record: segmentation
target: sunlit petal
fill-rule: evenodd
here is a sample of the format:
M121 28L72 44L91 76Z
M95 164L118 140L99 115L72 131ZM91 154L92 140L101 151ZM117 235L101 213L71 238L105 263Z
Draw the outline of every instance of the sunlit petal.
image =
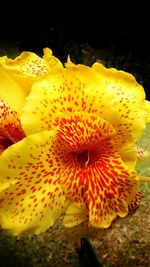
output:
M76 111L81 112L82 111L100 116L112 124L116 131L122 143L138 138L145 127L145 119L147 113L141 104L138 105L133 97L129 94L125 94L124 90L121 90L119 95L118 90L113 90L107 85L106 80L102 77L94 70L86 66L80 65L76 65L74 66L69 66L65 69L61 69L55 73L48 75L42 80L33 85L31 93L28 98L24 110L22 118L22 122L24 130L28 134L40 131L44 129L49 129L52 127L54 119L62 113L71 114ZM141 97L143 99L138 102L144 103L142 89L140 87ZM138 87L133 81L133 86Z
M138 83L133 75L124 71L113 68L105 68L102 64L98 63L93 63L92 69L98 73L105 84L107 86L107 90L114 94L115 96L110 103L109 109L104 109L104 113L103 115L108 121L112 123L113 126L121 131L125 130L125 128L132 132L134 131L133 137L138 139L142 132L145 127L145 123L147 115L147 111L145 107L145 92L143 86ZM118 111L118 116L115 112L116 108Z
M19 96L21 93L25 96L29 94L31 87L32 83L37 79L42 76L58 68L63 67L61 63L57 58L52 55L52 51L48 48L46 48L42 50L44 53L43 58L32 52L25 51L23 52L18 56L14 59L7 58L6 56L1 58L0 59L1 74L0 77L0 85L2 89L0 89L1 92L3 88L4 94L0 95L3 99L3 95L6 96L5 100L7 100L10 105L10 101L8 101L10 99L12 102L15 101L14 98L20 100ZM16 95L14 94L13 90L12 90L15 85L16 87L15 91ZM9 87L8 90L5 88ZM12 97L12 95L14 96L16 97ZM21 102L20 105L21 107Z
M32 77L37 77L47 73L48 69L46 64L44 60L33 52L24 51L18 56L14 59L7 58L6 60L5 67L8 72L9 69L10 73L12 72L17 73L21 75Z
M102 64L98 63L94 63L92 67L92 69L98 73L102 79L104 79L107 86L107 87L115 93L122 98L122 96L123 96L136 101L136 103L141 104L145 101L145 92L143 89L142 85L141 85L138 83L133 75L127 72L120 70L115 69L117 68L107 68ZM124 102L126 99L125 97Z
M64 193L59 185L57 171L59 170L58 165L52 162L53 132L44 132L26 138L5 150L1 156L0 165L1 172L0 175L0 222L3 228L7 229L16 235L26 231L31 231L37 234L44 231L50 227L60 215L65 211L67 203Z
M21 114L22 108L25 102L26 93L23 89L22 86L15 81L0 64L0 99L2 99L6 101L10 106L10 107L18 112L18 114Z
M33 77L38 77L46 74L46 73L54 68L62 67L62 63L55 57L52 54L52 53L51 49L47 48L44 48L43 51L44 53L43 58L32 52L25 51L23 52L18 56L14 59L12 59L6 58L5 63L5 68L13 72L19 73L25 76Z

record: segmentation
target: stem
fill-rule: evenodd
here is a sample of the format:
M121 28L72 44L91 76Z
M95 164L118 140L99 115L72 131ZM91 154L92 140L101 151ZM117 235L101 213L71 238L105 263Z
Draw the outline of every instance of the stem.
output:
M80 264L79 266L84 267L102 267L102 264L96 253L96 251L92 244L88 238L81 238L81 245L79 249L78 248L78 253L81 266Z
M146 176L139 176L140 182L150 182L150 177Z

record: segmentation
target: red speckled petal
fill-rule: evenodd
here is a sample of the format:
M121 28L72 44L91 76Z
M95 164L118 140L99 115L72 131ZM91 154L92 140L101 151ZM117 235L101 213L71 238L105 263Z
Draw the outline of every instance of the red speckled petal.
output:
M128 212L128 206L132 201L138 189L138 179L135 172L128 169L121 159L113 142L114 134L112 126L103 119L95 117L93 114L85 116L81 117L73 116L69 119L63 119L60 123L60 129L57 134L60 140L61 147L67 147L71 152L66 162L61 174L62 178L62 182L66 195L74 205L78 205L78 208L82 209L83 212L87 211L89 218L89 226L103 228L109 227L116 216L118 215L122 217L126 216ZM75 219L78 215L78 222L81 223L81 213L71 213L67 211L67 217L70 220L65 219L65 225L71 227L76 224ZM70 163L72 159L72 164Z
M5 57L0 58L0 97L8 102L10 106L15 109L20 115L22 111L22 107L25 102L25 97L30 93L31 87L34 81L39 79L39 77L44 76L49 72L51 72L55 69L63 67L60 61L52 55L52 51L48 48L45 48L43 52L44 52L43 58L42 58L34 53L26 51L23 52L18 56L14 59L12 59Z
M15 143L19 141L25 137L25 134L22 128L17 112L16 112L9 107L5 101L1 100L0 101L0 136L5 138L1 138L0 144L3 145L7 139L11 141L13 143Z
M26 51L22 52L21 54L14 59L6 58L8 57L3 57L3 62L1 59L1 61L6 70L11 74L16 73L21 74L19 75L35 78L46 74L51 70L63 67L61 63L57 58L52 55L52 50L48 48L44 48L43 51L44 53L43 58L39 56L32 52Z
M109 139L113 138L116 134L114 129L109 122L106 121L100 117L85 112L79 113L81 112L76 112L70 116L64 116L64 115L58 119L56 121L59 126L59 130L57 134L58 138L62 140L67 143L71 150L72 151L81 152L88 148L88 149L92 150L101 140L105 143L107 139Z
M31 93L27 99L22 118L22 122L25 132L28 134L51 128L54 120L58 117L60 113L70 114L74 112L83 112L92 113L103 118L113 125L122 143L126 143L127 139L132 139L131 140L139 138L145 126L145 124L147 113L144 107L144 94L141 88L140 101L131 97L132 93L125 94L125 85L127 85L124 80L118 77L116 83L109 83L109 78L107 83L107 79L99 74L93 69L83 65L71 66L70 65L65 69L61 69L55 73L47 75L46 77L33 85ZM136 90L138 84L132 80L132 87L128 91Z
M126 134L126 132L131 132L131 137L133 131L133 137L138 139L142 132L145 127L145 122L148 116L146 105L144 88L138 83L133 75L127 72L113 68L105 68L102 64L98 63L94 63L92 67L93 70L98 73L105 84L108 92L110 91L115 97L110 103L109 109L103 109L102 116L112 124L120 133L124 131L124 137ZM118 110L115 116L114 118L115 110Z
M73 201L79 205L84 211L86 207L89 217L89 226L101 228L105 228L109 227L114 219L118 215L122 217L126 216L128 212L128 206L131 202L135 195L138 189L138 181L136 177L136 173L132 171L129 171L122 161L117 155L113 154L108 155L108 150L106 154L102 155L99 161L90 165L85 169L77 167L71 173L71 170L65 170L62 174L65 178L67 175L68 179L64 183L66 187L67 196ZM71 219L70 217L70 222L64 225L71 227Z
M127 72L113 68L107 68L102 64L96 62L96 63L93 64L92 69L96 72L104 79L107 86L110 90L112 90L122 97L124 94L124 97L129 97L133 100L136 100L138 104L142 104L145 99L145 93L143 87L138 83L133 75Z
M66 198L59 184L58 176L58 172L60 168L60 163L55 162L55 157L52 157L54 152L53 147L53 140L54 136L53 133L47 131L42 133L33 135L23 139L23 140L10 147L2 153L0 163L0 223L3 228L7 229L16 235L17 235L23 232L30 231L37 234L46 230L52 225L60 214L64 213L67 203Z
M60 114L70 114L70 115L74 112L79 112L98 113L102 103L102 98L103 94L107 94L106 89L98 75L88 67L84 66L81 66L76 69L76 68L61 69L54 73L48 75L43 79L33 85L31 93L27 99L26 105L21 119L25 132L28 134L40 131L44 129L50 129L54 126L52 124ZM99 93L99 88L102 90Z
M14 59L9 59L7 58L5 62L5 69L11 73L19 73L25 76L33 77L37 77L47 73L48 71L48 69L45 61L44 60L34 53L26 51L24 52L22 52L19 56Z

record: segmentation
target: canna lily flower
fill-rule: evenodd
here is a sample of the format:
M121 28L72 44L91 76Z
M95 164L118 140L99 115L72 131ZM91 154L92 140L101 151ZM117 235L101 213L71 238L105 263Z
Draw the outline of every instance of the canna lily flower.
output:
M93 65L91 68L83 65L75 65L71 63L67 63L65 68L57 68L52 72L40 77L38 81L33 83L31 91L26 100L21 117L21 123L26 136L22 140L7 148L0 157L0 225L15 235L29 231L38 234L50 228L60 215L64 215L64 226L71 228L83 224L89 228L100 229L108 229L117 217L124 217L129 213L131 205L139 192L139 178L135 170L136 160L136 142L144 130L148 114L145 104L145 96L143 87L137 83L133 76L125 72L112 69L106 69L99 64Z

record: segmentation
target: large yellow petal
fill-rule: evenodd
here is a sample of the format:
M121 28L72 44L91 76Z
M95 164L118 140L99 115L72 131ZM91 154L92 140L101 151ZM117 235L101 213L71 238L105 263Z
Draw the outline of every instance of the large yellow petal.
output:
M125 125L128 127L126 124L127 120L131 125L130 130L134 131L134 136L137 140L140 137L145 127L145 123L147 116L147 112L145 106L145 92L143 86L138 83L133 75L127 72L113 68L105 68L102 64L98 63L93 63L92 69L98 73L105 83L107 87L107 90L113 92L115 98L112 103L115 106L110 106L110 110L104 110L104 115L106 119L107 117L111 123L116 127L121 130ZM118 112L122 116L116 117L116 123L114 116L114 109L118 108ZM120 117L124 120L124 126ZM140 124L140 127L137 125Z
M27 99L27 101L22 118L22 123L26 133L31 133L36 131L40 131L44 129L48 129L52 127L52 122L56 120L60 113L66 113L68 114L77 111L84 111L93 112L98 110L99 104L99 98L97 101L96 93L98 90L97 85L101 86L101 89L104 94L105 88L100 80L95 73L91 71L91 69L85 66L82 66L78 68L74 68L60 69L56 72L48 75L43 79L32 86L32 90L30 95Z
M129 98L130 99L135 100L135 103L144 105L143 104L143 103L145 99L145 92L143 86L138 83L133 75L127 72L113 68L107 68L102 64L96 62L96 63L93 64L92 69L97 72L100 76L105 82L108 88L116 94L116 93L127 100Z
M5 71L22 89L25 93L25 95L28 95L30 91L32 83L33 83L35 79L42 75L45 75L48 71L47 65L46 64L43 59L38 56L34 53L26 51L24 51L18 56L14 59L11 59L6 57L5 62L4 61L2 67Z
M46 62L40 57L39 56L32 52L24 51L18 56L14 59L6 58L5 63L5 67L7 71L10 71L10 73L17 73L25 76L32 77L38 77L47 73L48 70Z
M32 52L26 51L23 52L18 56L14 59L5 58L5 66L6 70L11 71L9 72L13 74L17 73L22 75L23 76L31 77L32 78L36 78L44 75L50 71L54 70L52 69L62 68L63 66L61 62L55 57L52 54L52 50L48 48L44 48L43 51L44 53L43 58Z
M54 133L46 131L42 133L30 136L10 147L1 154L0 159L0 225L4 228L10 231L15 235L17 235L23 232L32 232L38 234L48 229L53 224L60 214L64 213L66 208L67 203L66 198L59 184L58 177L58 173L59 167L57 163L55 167L55 157L53 160L53 143Z
M140 102L145 100L137 101L131 96L133 94L126 94L121 90L122 94L118 94L118 90L113 90L107 85L106 80L102 77L93 69L83 65L73 66L69 64L66 69L60 69L56 72L48 75L43 79L33 85L31 93L28 97L22 118L22 122L24 129L27 134L40 131L44 129L50 129L53 125L53 121L62 113L70 114L77 111L80 112L84 111L90 113L100 116L112 124L116 130L118 135L122 138L122 143L124 143L130 139L138 139L144 129L147 113ZM142 98L143 100L143 95L141 92Z
M14 59L11 59L6 57L2 57L0 61L1 66L2 70L16 82L22 89L23 92L24 90L25 95L28 95L30 91L32 83L41 76L43 76L47 73L53 71L51 70L63 67L61 63L57 58L52 55L52 53L51 49L47 48L43 49L44 54L43 58L39 56L32 52L25 51L23 52L18 56Z
M79 168L66 170L61 173L65 179L64 183L66 186L66 191L67 197L74 201L74 205L78 205L82 211L78 214L72 212L74 211L67 212L67 217L64 222L66 227L70 227L84 221L85 217L83 215L86 209L89 219L88 223L89 227L104 228L108 228L112 223L116 216L125 217L128 213L128 206L131 202L136 194L138 190L138 179L135 172L129 170L117 154L113 154L106 157L104 156L100 158L99 162L97 162L91 166L87 167L87 169Z

